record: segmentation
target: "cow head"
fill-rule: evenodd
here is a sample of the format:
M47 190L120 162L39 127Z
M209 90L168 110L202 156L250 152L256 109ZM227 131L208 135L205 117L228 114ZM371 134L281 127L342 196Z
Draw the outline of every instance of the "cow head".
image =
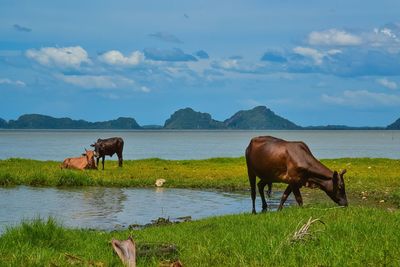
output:
M341 206L348 206L348 203L346 194L345 189L344 179L343 177L346 172L346 168L339 173L336 171L334 171L332 179L333 187L332 193L331 191L329 195L330 196L332 200Z
M81 154L84 156L85 156L88 163L88 167L91 168L97 168L96 164L95 157L96 152L92 150L87 150L85 147L85 153Z
M96 143L89 145L92 147L94 147L94 155L95 157L99 157L103 154L104 154L105 149L103 144L98 142L94 142Z

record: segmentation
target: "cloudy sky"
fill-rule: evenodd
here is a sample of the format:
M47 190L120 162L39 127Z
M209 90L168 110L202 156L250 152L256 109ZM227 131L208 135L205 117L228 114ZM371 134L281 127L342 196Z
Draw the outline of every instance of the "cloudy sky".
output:
M177 109L188 107L211 114L215 119L224 120L237 111L264 104L277 113L302 126L312 125L343 124L357 126L386 126L400 117L400 0L365 1L347 0L325 1L266 0L254 1L150 1L74 1L30 1L0 0L0 117L9 120L26 113L37 113L93 121L113 119L122 116L134 117L140 124L162 124Z

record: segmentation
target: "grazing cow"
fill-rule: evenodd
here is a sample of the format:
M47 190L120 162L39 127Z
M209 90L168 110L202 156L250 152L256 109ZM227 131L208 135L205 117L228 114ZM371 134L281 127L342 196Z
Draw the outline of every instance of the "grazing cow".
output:
M119 163L119 167L122 167L123 161L122 153L123 151L124 142L122 138L118 137L112 137L114 138L103 139L99 139L93 144L90 146L94 147L95 151L97 155L97 165L98 165L100 157L102 158L102 168L104 171L104 164L105 156L107 155L112 157L115 153L117 154Z
M83 153L81 157L73 158L68 158L64 160L61 166L61 169L67 168L70 169L77 169L81 170L86 169L97 169L97 166L94 158L95 156L95 152L91 150L86 150L85 148L85 153Z
M257 183L261 198L263 211L267 211L267 205L264 194L264 188L267 183L270 189L272 183L280 182L288 185L282 196L278 210L282 209L284 203L292 191L297 202L302 207L302 198L299 190L302 186L317 187L321 189L335 202L341 206L348 206L343 176L347 170L343 170L339 175L337 171L331 171L314 157L306 144L302 142L291 142L269 136L260 136L252 139L246 150L246 160L249 180L251 188L252 208L252 212L256 213L255 207L256 189L256 177L258 176L261 180Z

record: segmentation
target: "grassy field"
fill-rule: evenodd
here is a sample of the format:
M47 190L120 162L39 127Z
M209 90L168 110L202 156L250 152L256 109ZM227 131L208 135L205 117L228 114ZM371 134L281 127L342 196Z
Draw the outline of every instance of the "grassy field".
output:
M9 230L0 239L0 266L120 266L119 259L114 254L110 244L112 238L125 239L132 234L138 245L166 243L176 245L178 254L166 258L173 260L179 258L185 266L400 266L400 235L399 231L400 213L376 208L354 207L339 209L327 209L322 206L316 206L305 208L290 207L280 212L273 212L255 215L243 214L218 217L168 226L152 227L141 230L110 232L65 229L52 220L30 222ZM308 238L292 240L293 235L300 225L305 224L310 217L321 219L324 224L317 222L310 226ZM161 256L138 257L138 266L156 266L165 259Z
M364 159L345 159L323 160L324 164L333 169L348 169L345 179L350 205L348 208L339 208L318 189L302 190L305 200L305 208L292 207L286 208L281 212L271 212L255 215L249 213L211 218L161 227L152 227L141 230L128 230L109 232L63 228L62 222L46 219L23 223L19 226L7 230L0 238L0 266L120 266L119 260L113 252L109 243L112 238L125 239L132 234L138 245L168 243L175 244L178 249L178 254L166 257L170 259L179 258L185 266L371 266L400 266L400 160L378 159ZM218 188L228 190L249 188L244 158L220 158L205 160L171 161L155 159L132 161L125 161L122 169L117 167L117 162L107 161L106 171L73 171L59 170L59 162L48 162L18 159L0 160L0 185L5 186L24 185L43 186L153 186L155 179L162 178L167 180L166 187ZM291 239L296 230L311 217L321 219L324 224L317 222L311 225L308 237L295 241ZM138 257L138 266L158 266L164 258L160 256Z

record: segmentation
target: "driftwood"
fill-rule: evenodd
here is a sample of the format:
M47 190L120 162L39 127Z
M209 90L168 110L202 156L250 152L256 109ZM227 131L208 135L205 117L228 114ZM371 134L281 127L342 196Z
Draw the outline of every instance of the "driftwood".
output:
M113 239L111 242L114 250L117 254L125 266L132 267L136 267L136 254L135 241L131 238L133 237L130 237L126 240L121 241Z

